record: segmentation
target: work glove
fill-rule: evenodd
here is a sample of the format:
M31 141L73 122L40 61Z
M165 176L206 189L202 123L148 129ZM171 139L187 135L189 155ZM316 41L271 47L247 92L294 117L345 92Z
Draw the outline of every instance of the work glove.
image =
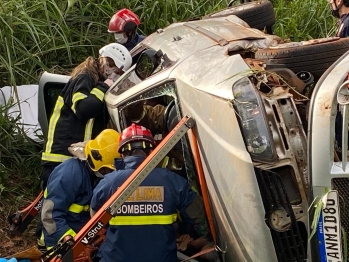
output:
M86 143L89 141L83 141L85 142L80 142L71 144L68 148L68 151L75 157L81 160L86 160L85 153L85 149Z

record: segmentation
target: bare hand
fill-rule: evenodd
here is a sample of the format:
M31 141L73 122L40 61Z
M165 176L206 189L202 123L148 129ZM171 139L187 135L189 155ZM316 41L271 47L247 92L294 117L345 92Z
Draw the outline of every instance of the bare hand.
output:
M103 82L106 83L109 87L113 85L114 81L111 80L111 79L107 79Z

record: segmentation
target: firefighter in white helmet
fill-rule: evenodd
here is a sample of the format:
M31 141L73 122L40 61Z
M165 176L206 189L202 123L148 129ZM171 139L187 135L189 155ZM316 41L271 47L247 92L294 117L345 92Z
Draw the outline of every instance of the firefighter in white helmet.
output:
M72 144L81 141L86 141L94 138L103 130L107 127L109 118L104 101L104 94L119 76L122 74L131 66L132 60L130 53L125 47L117 43L113 43L103 47L99 51L99 58L96 59L90 56L70 73L71 78L60 93L50 117L47 138L42 155L42 171L40 177L42 188L45 189L48 178L55 167L72 156L68 151L68 147ZM41 235L41 228L39 223L36 234L39 248L43 246L40 240Z

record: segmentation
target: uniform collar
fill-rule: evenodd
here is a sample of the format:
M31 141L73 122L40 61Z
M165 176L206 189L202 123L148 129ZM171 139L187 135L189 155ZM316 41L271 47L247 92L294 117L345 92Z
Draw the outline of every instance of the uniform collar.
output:
M138 167L145 159L147 157L141 156L128 156L124 158L125 168L126 169L134 169Z

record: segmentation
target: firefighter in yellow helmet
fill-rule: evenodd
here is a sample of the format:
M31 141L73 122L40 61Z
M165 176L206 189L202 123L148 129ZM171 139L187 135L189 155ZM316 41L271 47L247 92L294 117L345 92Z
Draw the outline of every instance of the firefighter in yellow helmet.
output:
M114 130L110 129L106 129L99 134L95 139L89 141L82 147L78 145L69 149L77 157L69 159L57 166L49 177L47 186L44 192L44 200L41 212L41 218L43 225L43 231L46 248L50 248L55 245L61 240L65 240L70 237L74 237L77 232L81 229L90 218L89 207L93 190L99 181L98 178L116 169L114 163L115 158L120 158L118 151L119 134Z

